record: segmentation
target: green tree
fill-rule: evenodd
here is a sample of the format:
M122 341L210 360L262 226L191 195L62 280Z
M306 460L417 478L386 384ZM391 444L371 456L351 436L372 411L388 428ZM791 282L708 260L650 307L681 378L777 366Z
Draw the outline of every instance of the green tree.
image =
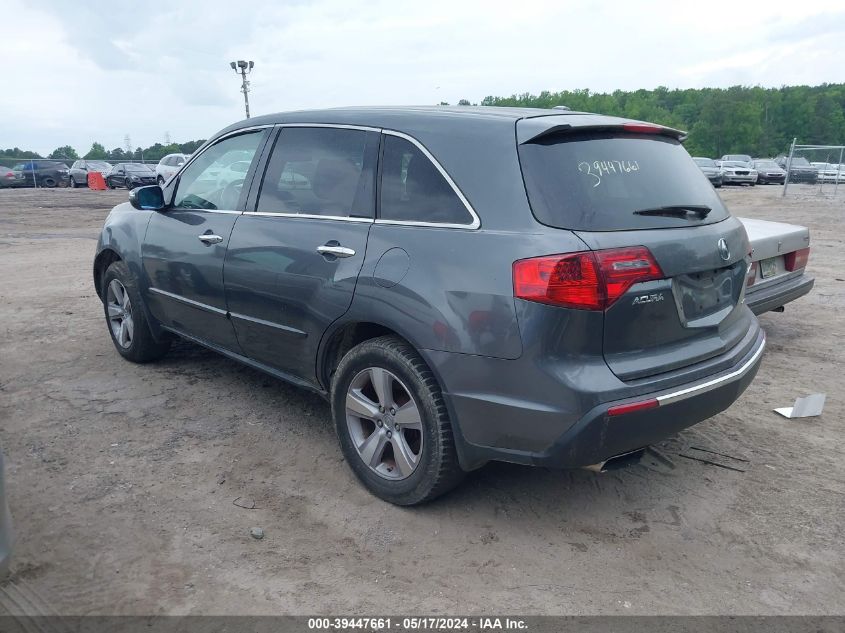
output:
M85 154L84 158L94 160L104 160L108 158L108 154L103 145L97 142L94 142L90 150Z
M57 148L49 154L48 158L55 159L64 159L75 160L79 158L77 152L70 146L66 145Z

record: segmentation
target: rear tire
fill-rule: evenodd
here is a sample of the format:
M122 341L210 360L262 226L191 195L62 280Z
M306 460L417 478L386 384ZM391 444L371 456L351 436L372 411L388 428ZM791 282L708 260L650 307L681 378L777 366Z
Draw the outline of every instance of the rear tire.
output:
M136 279L124 261L118 261L111 264L104 274L102 279L103 307L109 334L118 352L127 360L138 363L145 363L159 359L169 350L171 343L170 337L157 342L153 336L147 321Z
M372 494L388 502L399 505L412 505L427 502L454 488L463 478L464 474L458 463L453 432L447 409L437 380L418 353L406 342L396 336L386 336L366 341L349 351L341 361L333 377L331 391L332 412L340 445L347 462L357 477Z
M49 176L42 179L41 183L41 187L52 188L56 187L57 183L55 179Z

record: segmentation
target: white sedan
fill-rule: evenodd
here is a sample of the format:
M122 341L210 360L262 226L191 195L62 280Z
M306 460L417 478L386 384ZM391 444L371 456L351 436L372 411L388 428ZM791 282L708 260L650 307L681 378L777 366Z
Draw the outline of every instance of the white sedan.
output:
M758 172L751 167L749 163L738 161L718 161L717 164L723 171L722 180L724 185L733 184L747 184L752 186L756 185L758 177Z

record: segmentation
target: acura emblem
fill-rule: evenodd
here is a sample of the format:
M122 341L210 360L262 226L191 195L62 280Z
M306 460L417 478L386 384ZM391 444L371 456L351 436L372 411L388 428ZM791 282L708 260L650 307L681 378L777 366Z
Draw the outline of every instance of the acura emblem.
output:
M721 238L717 243L717 248L720 256L722 260L727 261L729 260L731 256L729 248L725 239Z

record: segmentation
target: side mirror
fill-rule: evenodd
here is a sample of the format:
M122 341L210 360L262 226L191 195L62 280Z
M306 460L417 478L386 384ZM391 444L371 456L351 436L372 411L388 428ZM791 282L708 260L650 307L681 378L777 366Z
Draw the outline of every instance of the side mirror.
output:
M158 211L164 209L166 205L162 189L157 185L151 185L132 189L129 193L129 202L135 208L141 210L153 210Z

